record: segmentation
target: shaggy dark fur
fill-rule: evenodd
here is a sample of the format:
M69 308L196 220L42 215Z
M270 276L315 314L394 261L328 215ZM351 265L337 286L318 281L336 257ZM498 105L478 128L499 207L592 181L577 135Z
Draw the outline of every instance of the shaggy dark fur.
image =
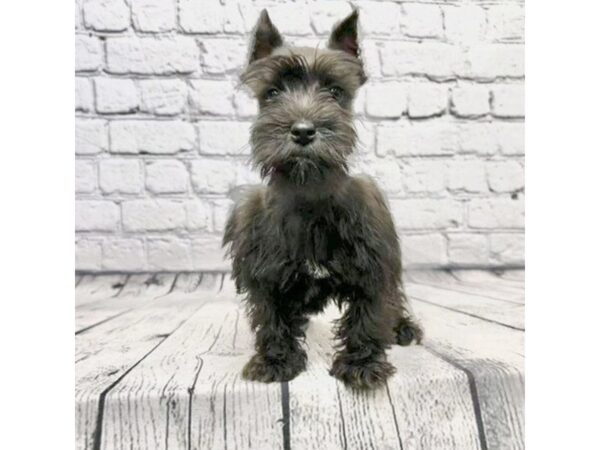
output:
M235 206L228 221L223 241L233 259L233 274L238 291L245 293L252 328L256 333L256 353L243 369L244 378L266 382L290 380L306 368L306 354L301 344L308 315L321 312L331 298L346 309L335 328L339 344L330 373L354 388L370 388L382 385L395 369L386 359L385 350L392 343L405 345L421 339L422 331L410 317L402 287L400 250L394 225L383 195L372 180L348 175L347 160L357 142L353 124L352 101L358 89L366 80L357 42L357 11L353 13L333 29L327 49L287 47L264 10L256 27L250 51L250 62L242 76L242 82L251 88L259 102L260 111L251 133L252 158L268 185L252 188Z

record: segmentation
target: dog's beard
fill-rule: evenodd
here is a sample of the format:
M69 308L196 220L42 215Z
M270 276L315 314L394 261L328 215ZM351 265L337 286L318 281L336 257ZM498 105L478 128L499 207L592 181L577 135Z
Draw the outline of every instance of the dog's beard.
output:
M304 184L321 180L326 177L328 173L348 170L347 163L347 156L351 153L354 146L354 138L352 133L345 135L347 139L337 136L324 136L321 131L321 136L314 142L307 146L301 146L290 141L285 137L279 138L272 135L267 139L262 139L258 142L253 142L253 158L255 166L260 169L261 175L265 178L275 174L279 174L298 184Z

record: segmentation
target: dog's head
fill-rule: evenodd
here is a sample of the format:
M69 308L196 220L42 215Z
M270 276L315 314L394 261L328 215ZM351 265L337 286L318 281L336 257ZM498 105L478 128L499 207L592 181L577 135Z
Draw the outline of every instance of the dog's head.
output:
M346 162L356 143L356 134L353 124L352 102L357 90L366 80L357 39L358 11L354 12L334 27L326 48L291 47L285 44L280 34L270 19L267 12L263 9L255 28L250 48L249 63L242 75L242 82L251 89L259 103L259 114L252 128L251 143L253 160L263 176L280 173L292 180L302 184L315 177L321 177L331 170L346 170Z

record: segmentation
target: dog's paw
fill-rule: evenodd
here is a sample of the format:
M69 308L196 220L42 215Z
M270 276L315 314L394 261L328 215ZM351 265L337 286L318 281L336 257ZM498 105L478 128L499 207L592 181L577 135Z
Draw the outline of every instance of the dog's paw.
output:
M403 346L407 346L414 342L417 344L421 343L423 336L423 331L420 325L410 319L402 319L394 329L396 336L396 344Z
M261 354L256 353L245 365L242 372L242 376L247 380L264 382L266 383L280 381L288 381L294 378L306 368L306 354L300 353L290 355L284 359L279 359L269 358Z
M329 374L344 382L349 387L360 390L369 389L374 389L383 386L388 378L395 373L395 367L384 359L384 357L368 359L356 360L349 359L348 357L340 356L334 360L332 367Z

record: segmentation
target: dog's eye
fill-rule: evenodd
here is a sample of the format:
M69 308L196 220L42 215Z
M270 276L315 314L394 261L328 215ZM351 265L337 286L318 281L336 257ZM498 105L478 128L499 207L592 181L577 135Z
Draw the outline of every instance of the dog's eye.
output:
M340 99L343 94L343 89L337 86L333 86L329 88L329 92L333 98L337 99L336 100Z
M279 90L275 88L270 88L265 94L265 99L268 100L272 99L278 96L280 92L279 91Z

